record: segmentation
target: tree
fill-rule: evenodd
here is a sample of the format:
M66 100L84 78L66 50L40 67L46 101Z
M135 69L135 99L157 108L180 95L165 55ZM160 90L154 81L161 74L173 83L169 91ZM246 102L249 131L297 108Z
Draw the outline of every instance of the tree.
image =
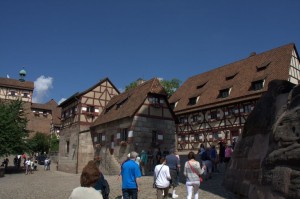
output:
M181 82L179 79L174 78L170 80L161 80L160 82L166 91L168 95L168 99L179 87Z
M53 152L57 152L59 149L59 140L56 135L53 135L50 139L50 151Z
M179 87L181 83L182 82L178 79L174 78L170 80L160 80L160 82L166 91L168 95L169 98ZM125 87L125 91L127 91L132 88L134 88L138 86L138 81L141 81L140 77L138 80L130 83L130 84Z
M39 132L38 132L31 138L33 139L28 140L28 144L31 151L35 152L39 152L43 153L44 152L48 153L49 147L49 136L43 133Z
M0 156L14 154L20 154L28 149L25 138L28 137L29 132L26 130L27 122L23 109L23 105L22 101L18 100L8 102L4 101L0 101Z
M138 82L137 81L133 81L135 82L132 82L128 85L125 87L125 91L127 91L138 86Z

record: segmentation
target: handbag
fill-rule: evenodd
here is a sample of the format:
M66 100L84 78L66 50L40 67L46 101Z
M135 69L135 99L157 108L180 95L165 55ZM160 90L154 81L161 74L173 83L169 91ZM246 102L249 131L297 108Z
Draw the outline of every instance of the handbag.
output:
M158 173L155 177L153 184L153 188L157 188L156 183L156 179L158 176L161 170L164 165L165 164L163 164Z
M188 162L188 163L193 173L194 172L199 178L200 182L203 182L203 180L201 176L200 177L200 173L199 175L191 165L189 161Z

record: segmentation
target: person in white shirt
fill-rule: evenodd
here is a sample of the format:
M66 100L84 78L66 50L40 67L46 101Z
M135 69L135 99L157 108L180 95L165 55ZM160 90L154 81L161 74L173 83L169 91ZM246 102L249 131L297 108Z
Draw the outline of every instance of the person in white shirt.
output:
M26 175L30 173L31 173L31 160L28 158L25 162L26 171Z
M154 183L157 190L157 199L168 198L168 194L170 183L171 178L170 171L169 167L166 164L166 162L165 157L161 157L160 160L160 164L156 165L154 171ZM163 194L164 192L164 196Z

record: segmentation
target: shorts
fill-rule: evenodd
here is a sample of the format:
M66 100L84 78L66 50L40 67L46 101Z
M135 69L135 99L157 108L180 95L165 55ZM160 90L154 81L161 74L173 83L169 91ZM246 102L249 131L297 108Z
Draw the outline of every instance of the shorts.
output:
M178 176L177 171L178 170L170 169L171 180L171 184L170 185L174 187L178 186L177 185L177 180Z

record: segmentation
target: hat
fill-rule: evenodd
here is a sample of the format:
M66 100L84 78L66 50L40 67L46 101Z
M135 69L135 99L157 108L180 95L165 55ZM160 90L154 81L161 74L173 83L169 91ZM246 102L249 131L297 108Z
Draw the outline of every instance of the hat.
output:
M138 153L134 151L133 150L130 154L130 158L136 158L138 155Z

